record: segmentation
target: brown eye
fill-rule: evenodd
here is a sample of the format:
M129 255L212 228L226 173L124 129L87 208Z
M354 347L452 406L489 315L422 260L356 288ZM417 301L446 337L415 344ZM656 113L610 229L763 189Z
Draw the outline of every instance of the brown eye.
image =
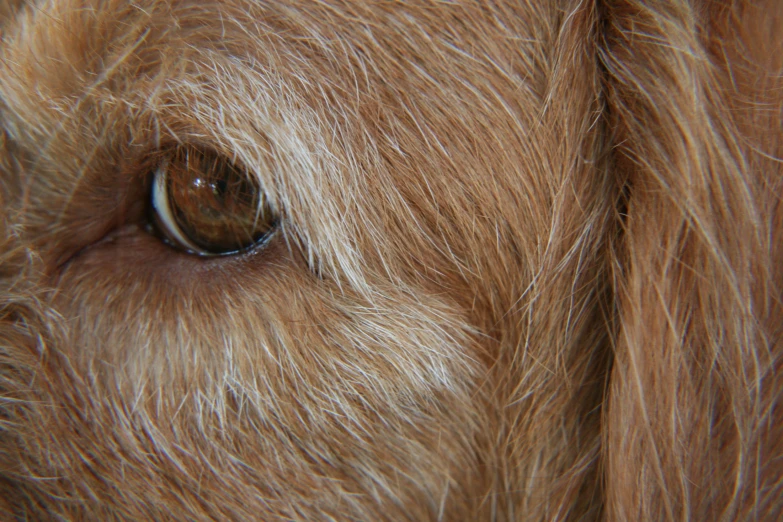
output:
M276 223L275 217L257 180L247 172L217 154L192 147L182 147L162 162L155 173L151 197L157 225L167 240L186 251L200 255L221 255L235 253L249 248L266 238L272 231Z

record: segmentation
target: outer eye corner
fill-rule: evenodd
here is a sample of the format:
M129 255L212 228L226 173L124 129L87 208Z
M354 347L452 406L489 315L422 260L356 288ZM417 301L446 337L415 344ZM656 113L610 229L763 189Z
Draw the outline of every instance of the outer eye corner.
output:
M162 158L152 173L149 190L150 212L149 229L154 230L163 241L186 253L201 256L214 256L238 254L263 244L278 225L278 219L256 177L251 175L247 171L214 152L190 146L185 146Z

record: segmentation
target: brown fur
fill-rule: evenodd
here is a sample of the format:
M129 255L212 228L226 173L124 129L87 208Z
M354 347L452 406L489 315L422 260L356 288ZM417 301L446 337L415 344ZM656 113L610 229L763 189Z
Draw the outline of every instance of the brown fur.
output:
M775 0L670 2L661 0L520 2L200 1L39 0L0 3L0 472L0 514L10 520L775 520L781 517L783 430L779 412L783 267L783 93L783 5ZM266 248L244 255L204 259L175 251L143 229L146 179L162 151L179 143L198 144L243 165L262 182L282 224Z

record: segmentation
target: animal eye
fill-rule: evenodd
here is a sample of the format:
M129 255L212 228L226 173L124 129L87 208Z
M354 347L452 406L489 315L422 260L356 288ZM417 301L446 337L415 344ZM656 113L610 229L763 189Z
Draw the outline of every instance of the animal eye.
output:
M277 221L257 180L247 172L215 153L192 147L182 147L161 162L154 174L151 192L152 209L156 226L167 242L187 252L203 256L232 254L245 250L266 239L275 227Z

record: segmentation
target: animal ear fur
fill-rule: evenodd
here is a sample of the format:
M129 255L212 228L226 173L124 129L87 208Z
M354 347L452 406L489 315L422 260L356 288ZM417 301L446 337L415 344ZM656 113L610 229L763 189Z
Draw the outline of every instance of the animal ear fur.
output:
M624 239L614 253L614 277L619 323L604 424L604 451L607 491L606 508L612 520L737 520L749 518L779 519L781 506L780 455L783 449L780 412L774 408L783 387L778 371L783 350L781 292L783 229L781 143L783 40L778 30L783 22L783 5L778 2L676 2L646 1L615 2L607 11L603 51L607 101L616 137L615 173L626 181L629 195L624 219Z

